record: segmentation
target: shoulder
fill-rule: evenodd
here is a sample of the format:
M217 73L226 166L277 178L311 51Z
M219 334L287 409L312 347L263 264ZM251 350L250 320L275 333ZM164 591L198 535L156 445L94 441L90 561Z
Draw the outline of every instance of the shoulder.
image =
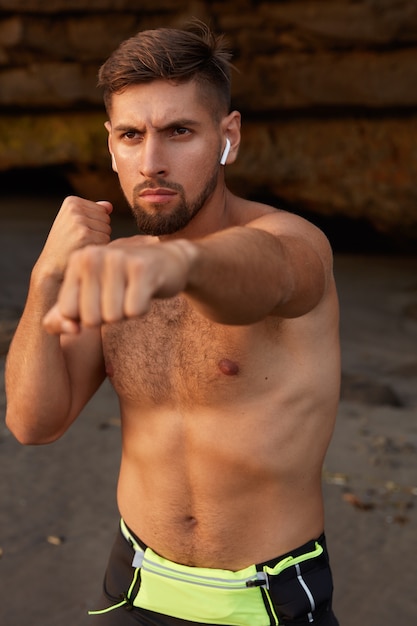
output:
M240 218L240 225L266 231L278 238L287 247L292 248L296 251L309 250L318 255L326 267L332 267L333 261L333 256L330 243L324 232L310 221L294 213L265 204L236 198L237 204L236 212Z
M325 251L330 252L330 243L323 231L311 222L304 218L294 213L270 207L266 207L265 212L251 220L245 224L249 227L261 229L279 237L287 237L300 242L304 241L310 243L313 247L317 246Z
M287 268L290 266L299 288L298 292L304 294L313 293L312 301L317 304L334 291L333 252L329 241L324 232L311 222L296 214L266 205L255 203L254 211L258 212L256 216L246 222L245 226L267 232L276 238L279 250L288 263Z

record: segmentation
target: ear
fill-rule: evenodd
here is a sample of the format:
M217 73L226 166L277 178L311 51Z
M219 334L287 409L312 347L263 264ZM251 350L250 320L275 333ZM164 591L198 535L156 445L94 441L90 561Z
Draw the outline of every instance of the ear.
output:
M223 137L221 163L222 165L231 164L236 160L240 144L241 136L240 132L241 120L241 116L238 111L234 111L222 119L221 126ZM230 147L228 142L226 141L230 142Z
M106 121L104 125L108 132L108 147L111 157L112 167L113 171L117 173L118 171L116 162L112 148L111 124L110 121Z

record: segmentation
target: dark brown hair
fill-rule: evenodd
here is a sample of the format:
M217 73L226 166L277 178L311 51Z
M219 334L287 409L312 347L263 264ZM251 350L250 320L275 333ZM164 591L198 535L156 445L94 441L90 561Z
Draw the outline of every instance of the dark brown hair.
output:
M113 93L120 93L130 86L159 79L171 80L178 83L196 80L203 89L203 94L209 100L214 111L219 115L219 107L222 114L228 114L230 107L230 94L231 54L226 45L224 35L217 36L202 22L194 21L185 29L162 28L143 31L123 42L100 68L98 85L103 88L104 102L107 110L111 110L111 98Z

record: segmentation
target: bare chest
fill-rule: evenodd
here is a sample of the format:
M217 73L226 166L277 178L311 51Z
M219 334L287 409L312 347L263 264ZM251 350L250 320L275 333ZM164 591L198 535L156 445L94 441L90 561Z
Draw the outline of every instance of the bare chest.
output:
M249 330L239 327L228 327L212 323L193 310L183 297L154 301L148 314L142 318L109 325L103 329L103 343L107 372L119 397L128 401L146 402L154 404L186 402L213 402L213 389L220 393L240 384L247 366L251 340Z

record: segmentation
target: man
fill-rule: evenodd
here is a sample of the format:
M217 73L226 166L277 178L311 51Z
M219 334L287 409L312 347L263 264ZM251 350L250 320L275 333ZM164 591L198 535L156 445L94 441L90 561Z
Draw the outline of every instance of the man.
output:
M331 610L332 582L325 543L321 477L322 463L333 429L339 393L338 307L329 242L316 227L297 216L236 197L225 187L224 168L236 159L240 141L240 114L230 110L230 57L223 42L202 25L190 30L161 29L143 32L123 43L99 71L109 120L106 124L112 163L142 234L110 243L110 202L66 198L32 273L27 303L9 353L7 366L8 426L23 444L51 443L66 431L107 375L120 399L122 426L122 456L118 490L121 524L106 573L103 598L88 619L92 625L138 624L159 625L215 624L257 626L273 624L338 624Z

